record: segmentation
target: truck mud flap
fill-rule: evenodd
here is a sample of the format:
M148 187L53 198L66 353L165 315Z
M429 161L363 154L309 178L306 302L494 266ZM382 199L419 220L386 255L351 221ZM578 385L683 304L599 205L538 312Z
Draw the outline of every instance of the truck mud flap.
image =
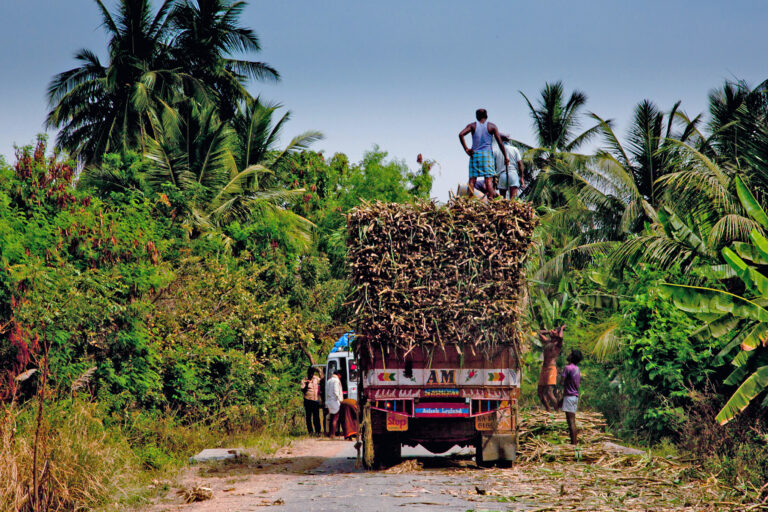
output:
M477 463L480 465L487 463L498 462L514 462L516 457L517 443L517 436L513 433L507 434L480 434L476 448Z

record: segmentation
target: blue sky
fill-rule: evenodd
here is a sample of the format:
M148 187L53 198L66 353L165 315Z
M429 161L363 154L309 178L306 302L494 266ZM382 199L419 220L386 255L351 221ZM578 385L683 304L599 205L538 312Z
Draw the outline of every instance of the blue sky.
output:
M241 22L258 31L264 51L255 58L273 64L284 77L279 84L253 84L250 91L287 106L293 119L286 127L285 138L309 129L323 130L327 138L314 146L330 154L341 150L357 161L375 144L414 168L417 152L440 162L432 194L442 199L466 177L466 160L456 136L480 105L488 109L490 120L519 140L534 142L530 121L520 90L533 98L547 81L563 80L568 89L581 88L589 97L586 109L615 120L621 135L636 103L647 97L666 110L678 99L691 116L706 110L707 93L727 79L743 79L755 85L768 77L763 50L768 46L768 3L758 0L710 1L570 1L553 0L462 2L451 0L391 0L383 1L251 0ZM0 152L10 161L14 144L28 144L41 129L47 109L45 91L51 76L74 65L73 53L83 46L105 55L106 41L93 0L0 0Z

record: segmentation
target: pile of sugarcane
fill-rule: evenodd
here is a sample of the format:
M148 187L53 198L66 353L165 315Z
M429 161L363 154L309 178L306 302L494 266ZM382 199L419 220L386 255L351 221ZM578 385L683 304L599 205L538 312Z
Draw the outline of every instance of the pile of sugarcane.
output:
M347 217L349 258L354 289L352 303L359 340L369 349L374 346L397 348L408 351L418 346L438 347L456 343L484 349L503 343L518 343L523 291L524 265L533 230L538 222L532 205L517 200L484 202L471 198L458 197L443 207L427 200L412 204L366 203L352 211Z

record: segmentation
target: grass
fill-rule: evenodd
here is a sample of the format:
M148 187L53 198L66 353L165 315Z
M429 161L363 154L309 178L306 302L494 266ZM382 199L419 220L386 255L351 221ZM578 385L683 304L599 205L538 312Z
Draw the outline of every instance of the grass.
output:
M107 510L139 508L168 492L180 469L188 465L188 458L204 448L230 447L245 448L260 454L272 453L295 437L285 429L267 430L265 426L254 427L248 422L238 425L231 421L185 424L172 415L136 411L124 414L119 420L109 416L96 404L74 399L46 402L40 423L41 433L38 449L38 494L48 510ZM10 404L0 411L0 466L3 476L0 480L0 510L34 510L30 500L34 481L32 464L35 432L37 428L37 401L33 400L21 406Z
M93 404L67 401L47 404L38 423L36 400L17 409L13 404L5 407L3 422L0 426L0 464L10 477L0 482L0 510L29 510L33 509L31 497L35 494L33 482L38 481L37 493L39 507L44 505L48 510L85 510L109 500L111 496L120 494L124 475L130 474L135 467L135 458L125 440L115 433L105 428ZM41 433L37 449L39 463L37 467L33 466L34 434L39 424Z

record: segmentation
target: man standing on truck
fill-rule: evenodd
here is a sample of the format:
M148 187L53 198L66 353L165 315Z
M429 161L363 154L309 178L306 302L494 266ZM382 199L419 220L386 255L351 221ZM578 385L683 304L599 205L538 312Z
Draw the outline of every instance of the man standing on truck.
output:
M459 134L461 144L466 154L470 156L469 169L469 185L470 191L474 189L478 178L484 178L486 196L492 199L497 195L493 186L492 179L495 174L495 168L492 150L492 142L494 137L499 147L503 147L498 128L494 124L487 121L488 116L486 110L481 108L476 111L476 122L469 123ZM472 147L468 148L465 141L465 136L472 132ZM509 166L509 158L505 153L504 158L504 165Z
M554 393L557 382L557 369L556 362L562 350L563 338L563 333L565 329L565 324L559 328L546 331L539 331L538 336L544 345L543 350L543 360L538 385L538 395L546 411L550 412L557 409L557 400Z
M326 389L326 406L330 415L329 437L333 440L337 432L340 408L343 397L343 392L340 378L341 374L340 370L336 370L327 380Z
M504 142L503 146L495 146L493 153L495 162L495 169L497 177L498 189L501 196L505 198L509 189L510 199L516 197L519 188L524 187L523 166L522 157L519 150L510 144L511 137L507 134L500 134L500 138ZM504 165L504 152L506 152L509 164Z
M561 375L563 388L563 402L562 409L565 413L571 440L571 444L576 445L578 442L576 420L576 414L578 407L579 392L581 376L578 364L582 361L583 357L580 350L574 348L568 357L567 361L569 364L565 366Z

